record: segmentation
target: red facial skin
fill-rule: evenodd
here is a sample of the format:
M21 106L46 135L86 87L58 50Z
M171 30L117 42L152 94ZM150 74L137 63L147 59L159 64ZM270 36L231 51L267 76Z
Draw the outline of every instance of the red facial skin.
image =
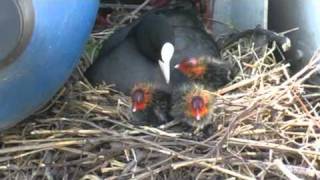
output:
M197 120L201 120L203 117L207 115L209 111L208 108L209 97L208 96L204 94L194 95L190 94L192 95L187 96L187 114L193 118Z
M151 91L151 87L146 85L137 85L133 90L131 94L132 104L132 111L134 112L138 111L142 111L146 109L151 102L152 101L151 97L152 92Z
M204 75L206 71L206 67L205 64L204 64L197 59L195 58L184 58L179 64L174 67L177 69L188 77L191 78L195 79L200 78Z

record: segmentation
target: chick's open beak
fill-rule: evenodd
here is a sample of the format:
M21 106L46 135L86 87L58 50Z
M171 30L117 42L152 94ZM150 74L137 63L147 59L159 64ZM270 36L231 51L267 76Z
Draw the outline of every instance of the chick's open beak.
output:
M159 63L160 68L163 74L167 84L171 83L170 82L170 62L173 56L174 52L174 46L170 43L168 42L164 44L161 49L161 59L158 61Z

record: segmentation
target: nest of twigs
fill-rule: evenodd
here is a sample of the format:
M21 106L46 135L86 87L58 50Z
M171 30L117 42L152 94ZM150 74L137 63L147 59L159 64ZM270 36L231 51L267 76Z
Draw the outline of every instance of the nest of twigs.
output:
M320 179L319 167L320 153L320 128L317 103L318 95L306 90L306 88L318 90L318 87L304 84L305 80L316 71L315 65L320 57L318 51L308 65L299 72L291 76L288 70L288 64L277 62L274 55L275 45L258 52L249 41L240 40L222 51L224 59L232 59L239 64L241 70L237 78L230 84L215 92L210 92L216 95L216 130L205 137L199 137L191 132L179 131L180 124L175 121L158 127L140 126L134 126L127 122L130 117L130 103L129 98L120 92L113 90L111 85L103 85L95 88L90 85L83 76L83 72L87 68L98 51L101 38L106 38L114 29L108 29L102 32L93 33L82 61L69 81L56 96L48 106L28 120L1 134L2 147L0 151L0 177L4 179L90 179L94 180L105 179L127 179L131 178L142 179L254 179Z

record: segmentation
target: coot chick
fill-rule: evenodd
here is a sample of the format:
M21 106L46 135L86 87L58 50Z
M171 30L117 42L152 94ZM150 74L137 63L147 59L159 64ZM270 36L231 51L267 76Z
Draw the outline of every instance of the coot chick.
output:
M172 101L171 114L174 119L180 120L185 123L198 129L202 129L212 122L213 118L214 102L214 97L209 91L205 89L203 85L192 83L187 83L172 92Z
M139 82L148 82L169 83L170 79L170 62L174 52L174 31L163 16L155 14L151 12L142 17L135 22L125 27L121 28L115 32L104 42L97 59L87 71L85 75L92 84L96 85L104 82L108 84L116 84L115 88L128 94L135 84Z
M200 83L212 89L217 89L225 85L234 79L238 70L237 66L228 61L223 61L219 60L214 57L204 56L197 58L191 57L193 58L185 58L178 64L173 67L178 70L183 74L196 83Z
M183 60L178 64L173 66L183 74L195 82L201 83L213 89L216 89L226 84L235 78L239 70L239 68L236 62L228 61L222 61L215 57L203 56L198 58L194 57L183 58ZM272 31L267 30L257 27L251 30L247 30L242 32L230 35L229 37L225 39L224 46L226 46L235 42L242 38L249 38L251 37L253 41L256 48L261 50L267 47L269 43L274 41L280 46L283 51L287 51L291 46L290 39L282 35L276 33ZM261 56L265 54L263 53Z
M169 113L171 101L171 94L166 89L150 83L137 83L132 90L131 94L132 106L133 120L133 124L140 125L146 125L144 124L153 125L158 125L162 124L171 120Z

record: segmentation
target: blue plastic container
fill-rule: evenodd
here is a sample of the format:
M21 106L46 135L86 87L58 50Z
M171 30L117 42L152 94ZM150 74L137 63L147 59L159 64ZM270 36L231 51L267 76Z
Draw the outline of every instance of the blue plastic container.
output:
M27 42L25 47L19 54L19 56L4 65L0 69L0 130L7 128L26 118L47 103L65 82L79 61L80 56L88 39L94 23L99 4L99 0L32 0L34 19L32 30L32 34ZM0 64L2 55L0 51ZM1 28L0 33L4 33Z

